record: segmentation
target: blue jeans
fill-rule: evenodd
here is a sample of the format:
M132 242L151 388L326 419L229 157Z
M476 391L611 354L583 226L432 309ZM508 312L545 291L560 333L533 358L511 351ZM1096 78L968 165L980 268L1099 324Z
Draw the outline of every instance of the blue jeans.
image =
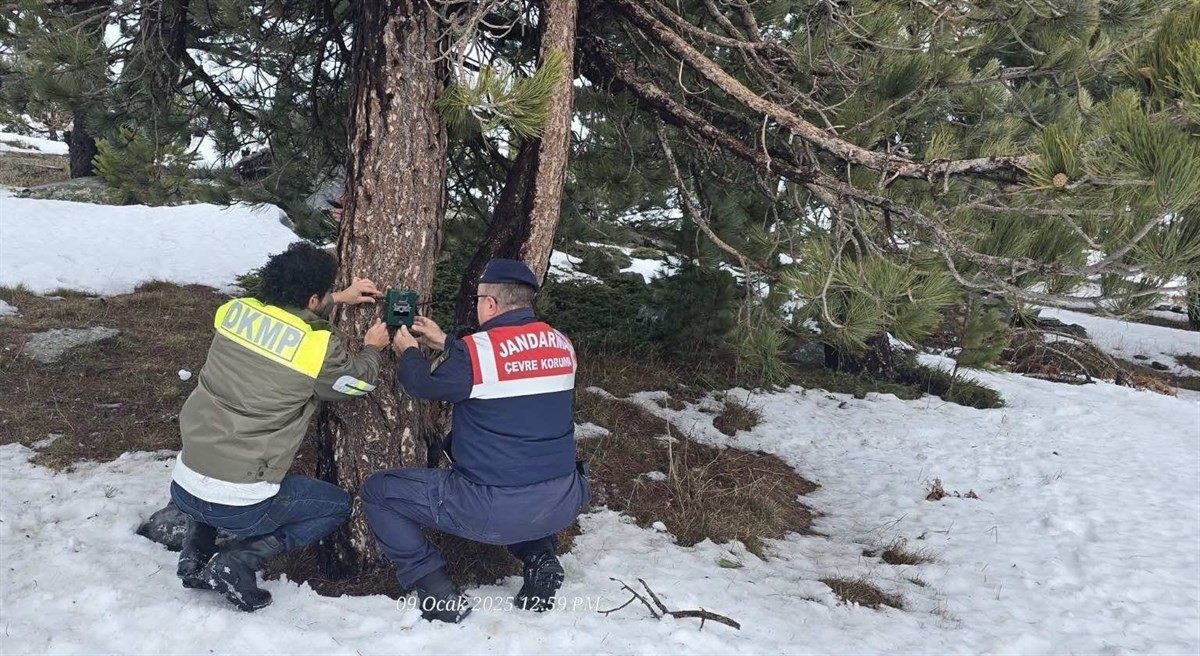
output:
M478 485L452 469L434 469L417 467L382 471L372 475L361 488L360 495L368 524L386 557L397 565L397 577L402 587L411 588L419 579L445 566L444 560L423 535L420 527L428 527L474 541L507 546L518 559L535 550L555 550L557 543L554 534L573 523L580 510L590 501L590 486L586 477L578 473L527 486L505 487Z
M170 488L171 497L177 507L194 520L226 531L242 539L273 534L291 551L316 542L346 522L351 512L351 495L335 485L305 476L287 475L281 482L279 490L275 496L249 506L232 506L208 502L193 495L172 481Z

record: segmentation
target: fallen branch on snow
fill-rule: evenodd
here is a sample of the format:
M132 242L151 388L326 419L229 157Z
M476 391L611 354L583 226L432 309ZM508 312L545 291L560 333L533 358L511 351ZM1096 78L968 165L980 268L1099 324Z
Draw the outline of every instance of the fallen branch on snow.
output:
M622 605L606 611L597 611L606 616L624 608L636 600L641 601L655 619L661 619L665 614L677 618L699 618L701 621L699 629L703 629L705 620L717 622L731 627L740 630L740 624L734 620L724 616L701 609L697 610L668 610L659 598L643 579L637 579L645 589L647 594L654 603L652 604L643 595L620 580L615 578L610 578L610 580L620 583L623 589L629 591L633 596Z

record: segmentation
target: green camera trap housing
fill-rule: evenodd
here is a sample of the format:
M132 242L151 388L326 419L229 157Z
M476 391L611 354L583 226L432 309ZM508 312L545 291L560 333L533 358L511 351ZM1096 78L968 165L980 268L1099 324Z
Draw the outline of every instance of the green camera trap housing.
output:
M385 301L385 322L388 327L394 329L404 326L411 328L418 309L418 293L412 290L400 289L388 289Z

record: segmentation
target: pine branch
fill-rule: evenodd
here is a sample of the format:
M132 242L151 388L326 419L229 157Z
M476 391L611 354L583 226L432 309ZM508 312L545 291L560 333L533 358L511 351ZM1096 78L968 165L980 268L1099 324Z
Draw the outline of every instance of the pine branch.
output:
M899 177L926 180L962 175L975 175L1007 171L1023 172L1031 169L1035 160L1032 155L998 156L958 160L944 160L920 163L890 154L872 151L835 137L795 114L757 94L728 73L719 65L695 49L681 37L634 0L612 0L632 22L659 43L663 44L700 74L753 111L774 119L797 137L849 163L890 174L893 179Z
M856 187L815 169L799 167L787 159L771 157L723 131L652 83L637 76L628 65L621 62L596 37L584 36L580 46L586 55L580 63L598 85L631 92L643 107L658 114L668 123L685 128L763 170L802 184L830 208L851 209L855 202L878 208L928 233L956 280L968 288L1001 293L1032 302L1063 307L1089 307L1091 302L1067 296L1032 292L1013 285L993 271L1002 271L1010 278L1025 274L1089 276L1107 272L1138 276L1141 267L1123 265L1116 261L1105 262L1103 266L1078 266L1044 262L1025 258L1000 257L977 252L954 235L947 223L894 200ZM954 257L959 257L980 268L981 281L968 278L958 271Z
M1056 69L1041 69L1032 67L1015 67L1007 68L997 75L980 78L975 78L964 80L943 81L942 86L953 88L959 88L979 86L999 82L1003 82L1049 75L1056 75L1062 72Z
M768 173L775 173L797 182L811 182L813 178L811 171L753 148L712 124L709 120L681 103L668 93L653 83L638 76L629 65L618 60L602 41L594 38L584 38L579 46L588 56L581 59L581 66L588 67L587 73L600 85L610 86L615 91L626 90L635 96L643 107L658 114L667 123L687 128L692 132L726 149L730 152Z
M712 44L739 50L756 50L763 51L789 62L793 59L793 54L785 45L772 41L747 41L735 38L723 37L696 26L686 20L656 0L646 0L646 4L654 11L662 16L678 29L690 36ZM726 20L717 19L727 31L733 29L733 25ZM723 17L717 10L716 15ZM711 13L715 7L709 7Z
M752 9L746 0L737 0L741 18L751 40L757 42L761 40L761 33Z
M663 125L658 124L658 136L668 163L675 179L680 198L692 219L711 241L716 246L738 260L744 269L753 268L768 275L773 276L772 272L764 265L748 257L719 238L715 233L696 202L687 189L683 180L671 149Z
M185 68L204 84L211 94L225 105L233 112L253 121L257 121L257 116L246 108L234 98L225 92L215 80L192 58L191 54L184 50L181 58Z
M705 5L709 12L730 38L739 36L739 32L729 19L724 15L716 5L715 0L705 0Z

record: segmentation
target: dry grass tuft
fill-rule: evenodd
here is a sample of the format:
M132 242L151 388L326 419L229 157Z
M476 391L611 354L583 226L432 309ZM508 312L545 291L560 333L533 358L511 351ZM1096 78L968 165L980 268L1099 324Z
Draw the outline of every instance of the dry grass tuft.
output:
M733 387L736 383L736 368L733 362L719 358L699 364L690 365L650 358L630 357L612 353L594 354L585 352L580 354L580 366L577 378L580 390L593 385L619 397L625 397L639 391L666 391L674 398L689 403L695 403L705 396L709 390Z
M934 479L929 493L927 494L926 499L932 501L938 501L947 497L974 499L979 499L972 489L965 494L961 494L957 491L947 492L939 479Z
M656 399L656 403L661 407L677 411L681 411L687 408L686 403L672 396Z
M678 428L633 403L583 391L576 400L579 419L607 427L612 434L581 447L581 458L591 461L594 503L631 514L643 528L661 520L681 545L690 546L708 538L718 543L740 539L753 553L763 556L763 539L784 537L788 532L811 533L812 512L797 499L817 488L776 457L766 453L714 448L691 441ZM653 471L664 472L665 480L651 480L641 475ZM676 441L659 439L670 434Z
M917 565L934 562L934 558L927 548L919 548L915 549L908 546L907 541L902 539L895 541L882 551L880 558L886 563L894 565Z
M65 156L28 153L0 152L0 185L20 189L49 183L69 180L69 159ZM9 140L8 145L19 146Z
M740 431L750 431L761 422L761 412L736 399L727 396L724 400L724 410L713 419L713 426L724 434L732 437Z
M825 583L843 603L854 604L878 610L881 606L887 606L903 610L904 604L902 597L884 592L864 578L851 579L838 577L820 579Z
M1086 384L1096 379L1113 381L1117 384L1175 397L1178 387L1200 391L1200 376L1179 376L1152 368L1144 363L1112 358L1090 343L1071 341L1045 342L1044 333L1037 331L1016 331L1011 345L1002 357L1011 371L1046 380L1071 384ZM1191 357L1196 364L1200 364L1200 357L1184 355L1175 358L1186 364L1185 358Z

